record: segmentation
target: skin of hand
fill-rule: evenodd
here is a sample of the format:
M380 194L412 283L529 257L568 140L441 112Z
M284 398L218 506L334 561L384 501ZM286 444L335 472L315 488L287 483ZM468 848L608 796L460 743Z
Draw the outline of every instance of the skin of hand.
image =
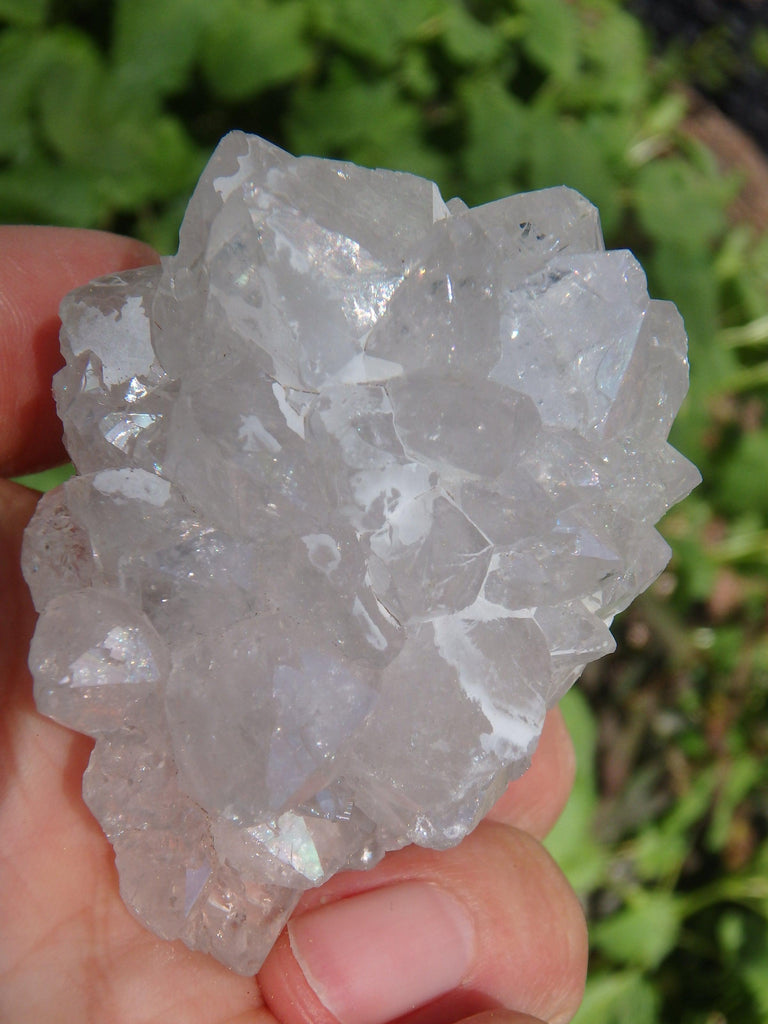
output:
M155 937L133 918L120 899L111 847L81 799L81 780L93 742L36 713L26 659L35 616L19 567L22 532L35 506L35 493L4 478L60 463L65 456L51 395L50 378L59 365L57 308L61 296L95 276L157 261L156 253L139 243L103 233L57 228L0 227L0 531L0 1019L6 1024L279 1024L417 1024L563 1024L573 1018L583 991L587 953L584 918L574 894L540 842L563 808L573 780L573 751L559 711L550 712L531 770L513 784L481 825L455 849L440 852L410 847L389 855L370 872L345 872L305 895L257 978L239 977L208 957Z

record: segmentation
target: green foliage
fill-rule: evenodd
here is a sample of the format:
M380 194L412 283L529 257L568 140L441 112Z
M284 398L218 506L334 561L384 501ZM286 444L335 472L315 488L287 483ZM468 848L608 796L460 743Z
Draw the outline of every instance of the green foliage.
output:
M688 99L674 77L699 68L716 77L724 73L716 32L691 53L653 61L643 30L617 0L216 0L0 0L0 218L122 230L172 252L186 200L213 145L231 127L257 132L290 149L412 171L436 179L443 192L479 204L514 191L567 183L599 205L608 245L633 248L647 269L652 295L677 302L690 335L691 390L670 440L701 467L705 483L660 527L673 548L673 562L652 590L617 620L618 653L587 672L581 686L563 702L581 766L572 800L548 842L589 909L593 940L591 976L576 1024L760 1024L768 1019L768 621L768 235L732 221L728 207L741 182L722 175L712 154L684 133ZM758 57L767 49L762 34L753 44ZM44 488L59 480L50 478L25 481Z
M757 28L752 39L750 48L753 59L758 66L764 68L768 68L768 28L762 26Z
M521 37L522 45L526 54L546 73L552 76L553 82L567 84L577 77L580 61L579 21L575 9L557 0L519 0L518 7L524 12L526 19L525 30Z
M134 77L124 74L122 63L112 65L89 36L74 27L56 26L47 31L6 31L0 38L0 116L0 157L0 205L5 221L27 220L108 228L122 213L138 211L145 202L168 199L193 186L206 155L194 145L180 121L164 110L157 94L143 102Z
M634 187L636 209L640 224L646 233L660 243L672 246L685 255L707 250L715 240L722 236L726 225L725 204L735 190L711 168L703 170L682 156L665 158L639 167Z
M609 959L619 964L646 969L656 968L670 953L675 947L682 922L684 906L672 893L661 891L655 892L640 888L628 899L627 903L620 911L595 925L592 936L595 947Z
M594 973L589 979L584 1001L572 1024L654 1024L657 1020L658 996L650 982L639 971L623 970L624 971Z
M737 513L745 506L768 517L768 479L766 475L766 451L768 451L768 427L764 427L740 434L735 442L729 459L722 469L720 480L720 486L722 507L726 512Z
M577 893L584 897L602 883L609 863L606 848L596 840L593 825L599 802L595 769L597 748L597 733L596 722L586 699L580 690L572 689L561 702L561 708L574 743L576 758L579 768L571 796L561 817L546 839L546 846L566 874Z
M0 0L0 22L4 21L12 25L23 26L39 26L45 23L48 6L47 0Z
M302 0L290 0L277 6L262 0L222 0L215 20L211 21L203 43L202 62L206 77L214 93L225 100L241 100L256 92L289 81L306 70L312 58L312 51L303 36L307 12Z
M113 26L110 54L114 69L116 88L135 90L146 96L154 106L159 98L171 95L183 89L189 78L201 40L210 4L203 0L164 0L160 5L154 0L116 0L114 5Z
M68 464L67 465L17 478L16 482L32 489L44 492L50 490L62 483L74 474L74 467Z

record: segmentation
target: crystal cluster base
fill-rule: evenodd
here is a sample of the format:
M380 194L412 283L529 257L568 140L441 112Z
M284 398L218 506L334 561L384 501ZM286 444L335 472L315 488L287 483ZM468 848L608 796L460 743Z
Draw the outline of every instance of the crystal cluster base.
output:
M344 869L371 867L388 851L413 842L441 849L459 842L529 763L546 713L591 661L613 649L610 620L661 572L669 553L653 524L698 481L696 470L666 443L670 425L687 388L686 337L674 306L649 299L643 272L629 251L605 251L595 208L566 187L519 195L472 210L416 176L291 155L256 137L235 133L222 140L189 203L177 255L156 266L98 280L66 297L62 307L64 368L55 379L55 394L77 476L43 498L25 539L24 570L40 615L30 659L40 711L97 740L84 781L84 798L114 846L124 901L152 931L210 953L240 973L257 971L303 890Z

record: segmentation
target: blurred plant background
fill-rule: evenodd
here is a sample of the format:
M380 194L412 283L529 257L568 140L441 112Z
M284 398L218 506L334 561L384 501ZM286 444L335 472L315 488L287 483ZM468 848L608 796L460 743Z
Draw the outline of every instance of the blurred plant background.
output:
M474 205L517 191L567 182L599 205L609 247L631 247L648 271L651 294L677 302L690 334L691 390L671 440L702 469L704 483L660 525L674 552L668 571L616 624L619 652L591 669L564 703L579 753L580 771L574 798L549 843L589 910L593 952L587 995L576 1024L765 1024L768 1020L768 727L768 222L733 204L744 190L743 174L723 171L715 154L691 132L691 82L714 93L745 67L744 58L718 32L654 52L641 23L620 0L114 0L0 0L0 219L96 227L129 232L171 253L186 200L215 142L231 127L256 132L291 150L411 171L436 179L446 197L457 194ZM747 41L753 69L768 67L768 30L758 26Z

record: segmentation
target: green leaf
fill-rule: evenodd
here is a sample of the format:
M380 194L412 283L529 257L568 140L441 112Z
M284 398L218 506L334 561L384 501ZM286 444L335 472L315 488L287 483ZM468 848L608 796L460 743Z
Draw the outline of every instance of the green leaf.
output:
M67 168L47 162L41 157L0 171L0 208L4 222L34 223L84 227L104 227L108 208L93 176L75 168Z
M746 984L758 1007L762 1019L768 1019L768 974L767 970L764 957L760 962L747 963L742 969L742 975Z
M0 155L19 160L28 156L34 144L34 124L32 119L31 104L35 84L44 65L45 56L39 33L25 30L4 30L0 36Z
M739 303L737 309L744 308L743 321L760 319L768 313L768 305L766 291L766 282L768 278L768 233L759 244L750 250L749 257L744 273L740 275L737 281Z
M768 426L760 429L744 433L739 436L734 449L722 467L719 492L720 498L720 505L726 512L737 514L749 508L768 516Z
M641 120L641 132L646 135L667 137L679 126L689 109L690 102L684 94L677 92L665 93L653 100L645 111L638 113Z
M614 201L610 203L612 212L607 217L603 216L603 227L608 236L618 228L618 234L613 243L620 247L624 246L626 242L618 213L625 205L624 195L628 181L627 154L631 145L635 127L635 120L633 116L623 111L594 111L587 114L581 121L586 143L601 154L601 164L610 179L609 187L614 195ZM606 225L610 224L610 232Z
M411 41L423 41L438 36L445 13L458 5L463 7L463 0L397 0L397 2L379 6L385 9L387 14L396 24L399 38ZM338 7L337 0L324 0L330 3ZM367 4L364 9L370 12L373 5ZM360 0L364 4L366 0Z
M314 54L304 36L307 8L301 0L287 0L278 4L267 0L222 0L213 8L215 18L206 31L203 46L203 65L206 76L215 93L226 100L235 101L250 97L265 89L291 80L306 70Z
M623 971L615 973L594 974L588 978L583 1002L571 1024L657 1024L657 997L654 987L637 971Z
M107 74L100 55L87 35L64 27L27 40L30 72L28 79L17 77L17 106L22 129L26 115L27 142L14 153L15 164L6 168L0 181L4 219L108 227L113 211L134 208L142 203L191 189L204 161L179 123L169 116L156 114L151 105L137 104L133 92ZM39 114L39 132L30 117L35 105ZM41 155L42 148L54 154L55 161Z
M96 111L104 90L105 73L102 59L91 39L83 33L66 28L45 36L45 60L38 87L38 100L41 124L47 141L57 154L70 161L74 161L86 154L90 155L101 143L102 133Z
M753 58L758 65L764 69L768 69L768 28L762 24L754 29L750 43L750 47Z
M662 828L650 821L641 831L633 847L634 855L640 877L646 879L661 879L674 878L679 872L690 851L690 841L685 833Z
M75 470L71 462L56 468L20 477L14 478L15 483L43 492L50 490L59 485L74 474Z
M101 189L114 209L132 209L148 201L172 197L180 193L188 194L192 189L204 165L206 155L195 147L180 122L166 114L142 120L133 110L130 115L111 121L111 128L105 132L102 147L93 157L92 166L98 177Z
M718 797L709 830L708 843L711 850L722 850L729 838L735 809L757 788L757 783L764 778L765 770L762 762L752 754L741 754L728 767L728 772L718 792ZM739 652L743 651L743 645Z
M595 764L597 737L597 727L594 716L585 697L574 687L562 700L560 706L574 744L577 767L575 782L571 795L562 815L545 841L545 845L566 875L577 893L585 893L596 887L604 877L608 859L608 851L594 840L593 823L598 801L596 783Z
M351 55L358 56L370 62L375 67L392 67L396 62L400 38L397 20L388 5L370 3L366 0L311 0L310 11L313 23L313 31L318 37L329 40Z
M126 86L144 92L163 95L180 91L186 83L198 48L204 24L217 8L207 0L161 0L117 0L114 16L111 54L117 79Z
M684 906L683 901L671 893L640 890L631 897L627 907L592 927L592 942L605 956L617 963L648 969L655 968L675 947L681 926Z
M718 775L712 768L699 773L687 791L679 797L673 808L662 820L643 829L634 842L632 852L636 870L641 878L651 881L663 881L676 878L691 848L690 830L708 814L718 782Z
M568 82L576 76L579 60L580 25L574 7L565 0L518 0L517 6L526 14L528 20L527 29L521 39L522 46L532 60L557 81Z
M593 106L615 105L621 108L634 108L644 97L648 89L648 51L643 30L638 21L627 12L618 7L611 7L594 14L587 30L582 33L583 49L587 67L575 84L578 101Z
M615 229L621 214L623 201L621 186L610 153L606 153L602 144L607 133L604 119L595 124L559 116L551 108L549 101L533 104L530 110L529 158L530 162L530 188L542 188L565 184L579 191L599 208L604 234L611 235Z
M372 3L368 0L307 0L312 23L313 35L328 40L350 55L362 58L373 68L390 68L395 65L404 42L424 36L432 38L440 29L447 10L454 4L446 5L445 0L400 0L394 3Z
M727 904L717 919L717 938L721 953L721 959L736 971L754 1001L759 1012L759 1021L768 1020L768 972L765 967L768 962L768 901L763 900L760 915ZM766 857L759 855L756 859L757 878L761 883L765 877ZM726 876L720 884L727 888L729 882Z
M13 25L21 27L35 27L43 25L47 16L48 8L48 0L0 0L0 21L5 21Z
M328 81L322 89L308 87L296 91L287 125L288 143L293 152L329 155L352 160L366 166L377 166L410 171L440 181L444 173L445 163L440 154L428 148L421 139L421 123L417 107L403 99L391 77L385 77L369 83L360 79L352 67L341 58L332 63Z
M651 295L670 299L677 305L684 320L689 339L689 356L691 368L690 390L670 434L670 442L698 466L706 481L711 474L711 453L707 441L712 425L712 400L722 392L724 383L739 367L735 353L716 343L714 337L719 319L718 286L711 258L705 248L697 252L664 241L657 244L644 266L649 275Z
M464 172L473 186L479 186L480 195L472 195L472 201L487 201L509 191L509 180L519 173L526 155L528 132L528 115L525 106L504 88L495 75L469 77L459 85L459 95L467 127L467 140L462 153Z
M472 17L462 4L454 3L448 5L442 17L443 33L443 45L448 55L458 63L470 66L477 70L491 63L504 49L504 39L497 31Z
M89 38L78 32L65 29L47 34L37 88L38 104L45 142L67 168L77 169L99 215L99 221L116 210L131 209L145 202L191 189L202 165L202 159L181 124L173 117L158 114L152 103L137 104L133 91L106 71L99 53ZM85 216L83 203L74 204L73 223L82 223Z
M438 76L431 66L423 49L416 47L407 47L404 53L398 71L399 80L404 90L420 100L428 99L436 94L440 86L440 81Z
M682 157L670 157L651 162L638 169L634 190L634 203L642 228L655 240L671 243L687 252L696 253L709 246L724 231L726 224L725 210L733 192L733 184L730 180L707 174Z

